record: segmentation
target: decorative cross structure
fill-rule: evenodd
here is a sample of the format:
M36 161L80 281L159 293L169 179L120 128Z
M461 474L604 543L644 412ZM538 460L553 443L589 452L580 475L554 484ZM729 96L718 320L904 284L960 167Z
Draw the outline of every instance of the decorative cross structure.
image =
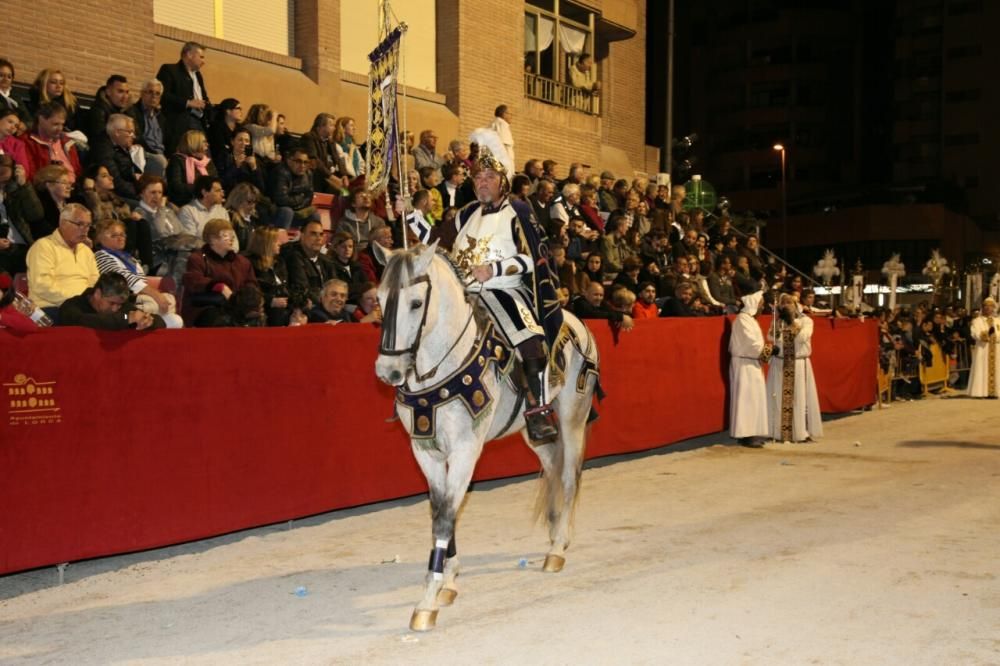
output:
M934 296L938 295L942 279L946 275L951 274L951 269L948 265L948 260L943 257L938 249L932 250L930 259L926 263L921 273L931 278L933 282Z
M883 265L881 273L888 278L889 286L889 302L888 306L891 311L895 310L897 289L899 280L906 275L905 265L901 261L901 254L895 253Z
M822 280L824 286L829 286L832 282L834 277L840 276L840 270L837 266L838 261L832 249L825 250L823 258L815 265L813 270L815 275Z

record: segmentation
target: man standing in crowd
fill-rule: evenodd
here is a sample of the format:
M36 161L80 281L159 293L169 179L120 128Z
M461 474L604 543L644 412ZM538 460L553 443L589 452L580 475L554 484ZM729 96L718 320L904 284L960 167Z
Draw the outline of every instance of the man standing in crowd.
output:
M42 309L53 319L58 319L58 307L66 300L80 294L96 283L99 273L93 252L85 242L91 225L91 213L84 205L73 203L65 205L60 215L58 229L50 235L39 239L28 249L27 264L30 296L37 306Z
M161 317L137 309L129 300L131 293L125 277L118 273L105 273L100 275L95 285L87 289L81 294L68 299L59 308L59 325L81 326L101 330L123 330L130 327L139 330L165 328L165 322Z
M498 135L506 151L510 163L515 165L514 146L514 140L512 134L510 123L512 115L507 105L501 105L495 108L495 116L493 121L491 127Z
M770 359L771 347L765 343L764 337L756 318L763 311L763 292L759 291L742 297L742 309L733 322L729 344L730 360L730 435L744 446L758 448L763 446L763 440L769 436L767 390L762 364Z
M799 315L795 296L783 293L779 298L776 316L778 320L777 337L773 342L774 350L767 377L768 419L773 439L779 442L805 442L822 437L823 431L817 391L811 361L811 338L813 330L813 321L808 317Z
M205 63L204 46L195 42L187 42L182 47L179 62L171 64L166 63L161 66L156 77L163 85L162 106L170 127L170 138L167 143L168 155L172 152L176 142L185 131L193 129L206 132L211 109L208 95L201 70Z
M998 327L1000 320L996 315L997 302L991 297L987 297L982 304L981 314L970 323L970 332L973 343L971 371L969 377L969 397L998 399L998 374L1000 374L1000 354L997 349L998 337Z

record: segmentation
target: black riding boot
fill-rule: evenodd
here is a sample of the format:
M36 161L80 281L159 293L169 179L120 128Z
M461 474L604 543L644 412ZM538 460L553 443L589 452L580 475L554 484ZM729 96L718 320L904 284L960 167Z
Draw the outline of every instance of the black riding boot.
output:
M530 393L529 400L530 407L525 411L525 417L529 438L535 443L544 443L554 439L559 435L557 415L550 405L544 403L544 396L543 387L545 363L544 359L534 358L522 358L523 368Z

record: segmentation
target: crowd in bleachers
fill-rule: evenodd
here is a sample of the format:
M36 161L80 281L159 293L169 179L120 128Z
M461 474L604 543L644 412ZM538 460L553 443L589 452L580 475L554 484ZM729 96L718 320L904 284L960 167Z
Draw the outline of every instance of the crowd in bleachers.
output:
M161 65L156 77L139 83L112 74L84 109L59 68L42 70L29 87L15 88L15 64L0 57L0 272L7 273L0 325L32 327L31 320L19 320L15 291L25 292L40 310L35 319L108 328L172 326L276 326L381 320L374 292L382 270L369 245L398 246L410 231L405 221L410 209L433 225L433 237L449 248L457 210L476 198L472 180L478 147L457 137L441 153L433 130L404 134L409 157L402 178L394 169L388 190L372 194L365 186L365 157L354 118L320 112L308 130L294 136L281 114L267 105L226 98L212 105L204 75L205 48L187 42L178 62ZM531 158L511 180L511 196L529 203L548 243L563 305L583 318L601 318L628 330L638 318L732 314L739 309L740 295L773 287L797 293L804 310L823 315L808 284L778 262L764 260L756 235L735 229L728 217L686 206L684 186L664 187L642 178L624 179L606 170L588 174L586 166ZM946 316L954 328L922 332L922 320L903 313L886 322L886 347L919 350L922 334L938 336L943 347L962 334L963 315L925 313L931 320ZM494 124L511 138L510 112L501 104ZM409 207L401 205L401 180L405 181Z

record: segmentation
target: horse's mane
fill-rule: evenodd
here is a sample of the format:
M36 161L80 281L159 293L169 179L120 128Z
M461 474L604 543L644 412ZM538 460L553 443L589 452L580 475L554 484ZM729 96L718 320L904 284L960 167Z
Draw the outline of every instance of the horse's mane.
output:
M398 251L392 255L385 267L382 278L382 282L389 290L398 290L403 287L404 274L412 277L414 269L414 261L426 246L421 243L406 250ZM441 259L451 269L452 273L459 284L464 285L466 279L464 273L447 252L439 248L436 252L436 256Z
M426 246L421 243L408 249L394 253L385 267L382 278L382 283L391 291L399 291L404 285L404 277L413 275L415 260ZM463 290L466 282L466 275L464 271L445 250L439 248L436 252L436 257L441 259L450 270L455 279ZM488 315L478 299L471 300L469 294L465 293L465 302L471 302L477 320L481 328L489 319Z

